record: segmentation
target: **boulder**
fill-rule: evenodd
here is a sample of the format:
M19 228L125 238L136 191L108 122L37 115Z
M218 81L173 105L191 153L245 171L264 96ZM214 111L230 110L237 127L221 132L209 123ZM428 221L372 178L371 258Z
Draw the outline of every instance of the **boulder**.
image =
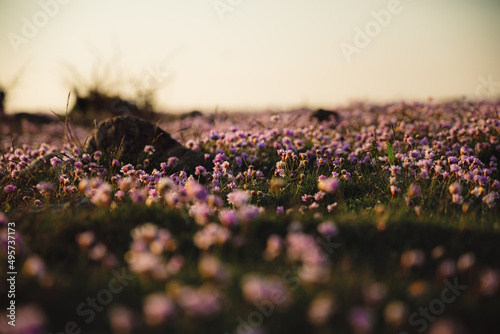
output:
M182 114L180 117L181 120L195 118L199 117L203 117L203 113L197 110L193 110L193 111L186 113Z
M54 122L58 120L53 116L41 113L25 113L21 112L23 113L17 113L11 116L12 120L16 122L21 122L24 120L36 125L49 124Z
M190 174L192 174L197 166L211 167L211 159L205 160L203 153L189 149L183 146L155 124L141 118L130 116L118 116L103 121L99 125L90 138L86 141L85 150L88 154L99 150L110 158L118 160L123 163L142 164L143 160L147 158L150 162L150 166L159 169L162 162L167 162L170 157L178 157L177 165L171 172L175 172L183 170ZM148 145L153 146L155 150L152 155L145 153L144 148Z
M331 110L319 109L311 113L310 118L314 118L321 122L325 121L329 121L332 120L336 122L340 119L339 114L335 111Z

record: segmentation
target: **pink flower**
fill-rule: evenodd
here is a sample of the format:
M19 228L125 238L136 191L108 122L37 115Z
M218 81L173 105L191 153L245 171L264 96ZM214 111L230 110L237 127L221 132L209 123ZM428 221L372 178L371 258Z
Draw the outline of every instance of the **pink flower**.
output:
M238 208L242 207L248 204L250 200L250 195L245 191L239 190L235 190L227 195L228 201L231 204L235 207Z
M328 321L335 311L335 303L332 297L325 294L320 294L310 303L307 315L308 320L314 325L319 326L324 324L328 322Z
M393 185L391 185L390 188L392 195L396 195L402 192L401 191L398 187L397 187Z
M175 167L177 164L178 158L176 157L170 157L167 161L167 166L171 168Z
M461 186L459 182L457 181L455 182L449 186L449 190L451 194L456 195L460 195L461 193Z
M325 237L329 237L333 236L337 234L337 227L333 222L329 221L325 221L318 225L317 230L321 235Z
M224 280L228 278L228 273L219 259L215 256L208 254L203 254L200 259L198 263L198 269L201 276L205 279L214 279L219 281Z
M150 154L148 155L152 155L155 151L155 150L154 146L150 145L146 145L144 148L144 152Z
M156 293L146 297L143 303L143 307L144 319L147 325L152 326L158 326L165 323L169 319L175 314L175 305L172 299L161 293Z
M425 254L422 250L418 249L415 249L404 252L401 257L401 266L405 268L417 267L421 267L425 262Z
M137 204L141 204L145 202L148 196L148 189L146 188L134 188L129 191L129 195L132 201Z
M7 325L7 321L0 323L0 331L7 333L39 333L46 332L47 328L46 327L47 320L44 312L38 305L34 304L29 304L25 305L21 305L15 307L17 307L15 327ZM9 327L8 329L5 327Z
M251 205L247 205L249 206L244 206L240 208L237 212L238 219L242 222L249 222L253 220L258 217L260 212L258 207Z
M212 214L212 211L211 207L204 203L199 203L191 206L189 210L189 214L194 217L195 221L198 225L204 225L208 223L209 222L209 218Z
M125 193L123 191L119 190L115 193L115 197L120 201L124 201L123 200L125 197Z
M486 268L480 275L480 285L479 289L481 294L488 296L492 296L499 290L500 286L500 271L494 269Z
M474 195L474 196L478 197L484 193L485 191L486 190L482 187L476 187L472 190L471 190L470 194Z
M103 183L95 189L95 191L92 196L91 201L94 204L98 206L107 207L111 204L111 186L107 183Z
M87 250L94 243L95 239L95 234L91 231L87 231L81 233L77 235L76 240L82 250Z
M318 183L318 189L322 191L324 191L328 193L334 193L338 190L339 186L339 183L337 178L333 177L322 180L321 179Z
M45 264L42 258L37 255L30 255L25 261L23 265L22 270L23 274L27 276L28 277L40 277L46 274L46 269Z
M134 314L132 310L128 308L120 306L113 306L110 310L109 315L109 319L110 325L114 333L131 333L134 328Z
M452 197L452 202L455 204L461 204L463 203L463 199L461 195L457 194L453 194Z
M207 250L213 245L222 245L230 238L230 233L228 229L224 227L214 223L206 224L203 229L195 233L193 240L197 247L203 250Z
M247 302L252 303L265 301L272 302L278 308L283 308L287 306L291 303L291 295L287 288L284 284L282 279L278 276L262 276L255 274L246 274L241 280L243 296Z
M219 213L219 218L221 225L228 227L236 225L238 221L237 218L236 212L233 210L221 210Z
M337 208L338 204L336 201L335 203L328 205L327 204L327 208L328 212L332 212L333 211Z
M408 308L403 302L399 301L390 301L386 306L384 310L384 318L386 323L395 327L399 327L405 319L408 312Z
M407 194L410 198L419 197L421 194L421 190L419 186L417 184L413 183L409 186L407 193Z
M189 198L194 201L206 201L207 197L207 192L204 186L199 183L198 182L191 178L185 183L185 186L186 192Z
M498 193L497 193L493 191L483 197L482 200L490 209L493 209L495 207L496 203L496 199L500 198L499 197Z
M219 313L222 309L220 293L218 289L208 284L206 284L197 289L192 287L181 287L177 300L179 305L188 316L203 317L208 317Z
M45 197L50 196L50 193L53 192L54 188L54 185L50 182L41 181L36 187L40 193L41 195Z

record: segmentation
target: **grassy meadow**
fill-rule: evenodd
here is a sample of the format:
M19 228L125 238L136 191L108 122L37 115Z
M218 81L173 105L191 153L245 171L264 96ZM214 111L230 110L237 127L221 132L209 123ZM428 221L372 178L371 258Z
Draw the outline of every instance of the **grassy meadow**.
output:
M9 298L2 298L1 333L333 333L498 333L500 329L500 217L499 212L500 102L458 100L453 102L403 102L386 105L357 103L339 109L329 120L319 121L309 111L267 112L247 114L204 114L157 123L185 147L202 152L209 167L197 166L193 174L175 170L176 158L170 158L155 169L148 161L157 148L149 144L133 165L101 152L85 152L85 141L94 128L62 121L43 125L30 123L0 124L0 231L1 295L8 295L9 264L17 271L15 282L16 327L9 326ZM15 243L9 243L11 234L9 228L15 228ZM15 257L9 257L9 245L15 244Z

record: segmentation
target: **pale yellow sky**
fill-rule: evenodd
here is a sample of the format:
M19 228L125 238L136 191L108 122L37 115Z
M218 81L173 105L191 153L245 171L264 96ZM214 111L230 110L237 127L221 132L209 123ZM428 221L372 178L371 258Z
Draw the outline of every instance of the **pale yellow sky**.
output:
M169 111L199 109L211 111L217 106L224 110L288 108L306 105L313 107L331 107L358 99L375 101L454 98L464 95L470 98L500 97L500 1L494 0L384 0L167 0L163 1L101 0L51 0L29 1L0 0L0 84L7 86L20 70L25 69L17 85L8 91L7 111L63 111L70 87L66 79L75 78L65 64L73 65L87 84L93 81L93 69L100 63L103 85L116 92L128 93L158 81L163 82L157 96L159 109Z

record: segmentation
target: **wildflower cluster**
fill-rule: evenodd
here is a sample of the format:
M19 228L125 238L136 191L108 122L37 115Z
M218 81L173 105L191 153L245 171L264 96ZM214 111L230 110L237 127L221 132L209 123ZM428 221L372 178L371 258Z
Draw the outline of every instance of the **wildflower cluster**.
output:
M182 139L191 138L184 145L203 153L207 164L192 167L193 174L175 168L181 158L171 157L155 166L147 160L158 152L150 144L141 149L144 158L136 164L126 163L99 151L87 152L79 145L65 143L62 128L50 124L42 131L27 123L15 144L1 136L0 177L0 238L4 246L0 258L5 257L7 220L17 219L20 268L19 284L26 288L35 286L48 294L76 291L76 273L86 272L96 283L121 266L137 279L117 298L106 312L108 326L115 334L148 331L205 331L207 323L219 332L238 332L253 325L257 308L267 320L255 332L292 332L296 330L326 332L331 327L341 332L370 333L408 329L408 317L413 308L425 303L447 282L457 280L468 286L466 301L449 312L462 315L472 304L480 308L484 300L498 306L500 283L498 262L481 250L482 242L472 243L468 236L484 238L485 249L492 250L498 242L500 176L497 163L500 156L500 104L463 101L446 103L402 103L380 106L359 103L338 110L340 119L320 122L299 111L270 115L266 113L170 121L159 126ZM41 331L59 321L51 308L58 303L24 296L19 310L37 319L30 330ZM436 332L451 332L463 325L459 316L431 324ZM74 132L80 136L90 129L74 128ZM12 135L14 131L1 125L4 134ZM473 316L464 320L469 325L475 321ZM479 233L480 228L491 232L487 235ZM188 130L177 135L178 128Z

